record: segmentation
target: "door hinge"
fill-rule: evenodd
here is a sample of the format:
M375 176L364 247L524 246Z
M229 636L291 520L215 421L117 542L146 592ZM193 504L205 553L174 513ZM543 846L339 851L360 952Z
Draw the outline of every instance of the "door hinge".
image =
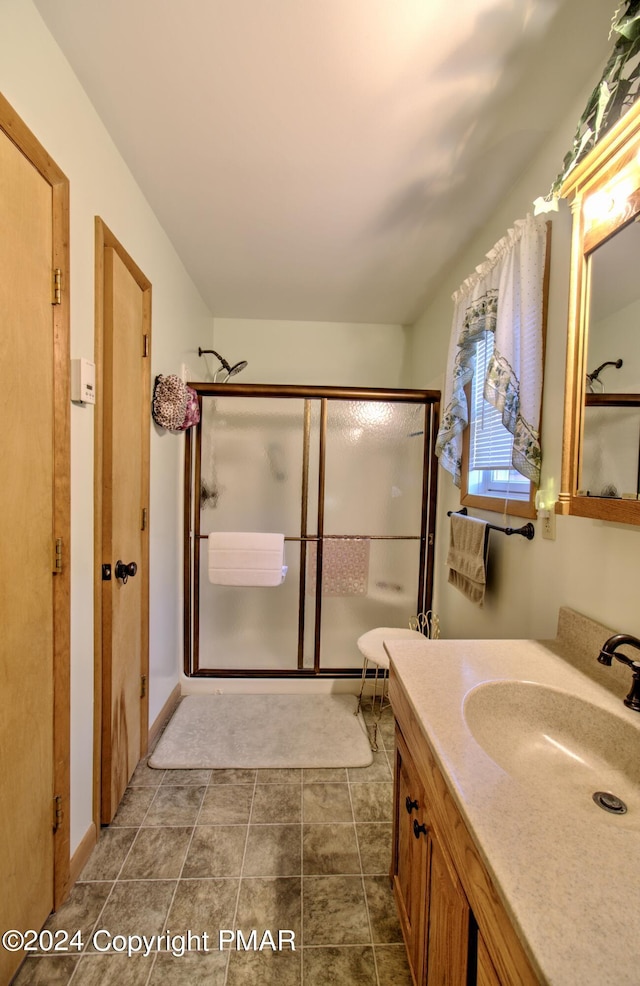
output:
M54 574L60 574L63 570L63 538L56 538L54 542L53 565L52 570Z
M52 304L57 305L61 304L62 278L62 273L60 268L55 268L52 273Z
M141 675L141 679L140 696L141 699L146 697L147 691L147 675Z
M62 798L60 795L56 795L53 800L54 804L53 831L56 833L62 824L64 814L62 804Z
M148 522L148 508L144 507L143 506L141 514L141 531L146 531Z
M149 355L149 336L145 333L143 336L143 350L142 354L143 358L148 357Z

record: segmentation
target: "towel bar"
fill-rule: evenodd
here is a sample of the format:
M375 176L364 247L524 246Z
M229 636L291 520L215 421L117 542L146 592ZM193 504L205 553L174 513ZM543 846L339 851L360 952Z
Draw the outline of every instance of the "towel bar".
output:
M505 534L509 536L514 534L521 535L528 540L532 540L535 535L535 529L532 523L529 522L520 528L502 527L490 524L487 524L487 529L497 531ZM458 513L464 515L468 514L467 508L463 507L458 511L448 511L447 516L450 517L454 513Z

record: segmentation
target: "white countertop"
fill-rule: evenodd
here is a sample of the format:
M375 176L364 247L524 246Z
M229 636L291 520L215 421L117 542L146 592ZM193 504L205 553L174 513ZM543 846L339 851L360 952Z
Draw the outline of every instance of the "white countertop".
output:
M537 682L574 694L619 716L640 731L640 716L539 642L518 640L465 640L407 641L387 641L393 673L399 680L515 928L542 982L555 986L605 986L609 983L630 986L640 985L640 807L630 804L628 815L614 816L595 806L587 794L585 809L576 810L559 792L546 792L538 780L517 780L500 768L474 739L462 713L465 696L476 685L495 678Z

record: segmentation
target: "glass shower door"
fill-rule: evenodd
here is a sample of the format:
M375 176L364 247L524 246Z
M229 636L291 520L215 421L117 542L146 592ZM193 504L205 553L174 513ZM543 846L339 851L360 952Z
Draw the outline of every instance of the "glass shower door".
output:
M203 398L199 474L200 497L197 538L199 549L197 589L199 614L195 644L198 670L254 671L267 674L298 671L299 593L301 541L292 539L285 542L286 579L280 586L270 588L211 585L208 575L208 534L213 531L282 533L293 538L300 532L305 420L305 400L220 396Z
M202 408L200 425L187 441L185 537L185 673L198 676L273 676L354 675L362 667L356 639L375 626L405 626L417 611L428 608L431 592L435 506L435 466L431 448L437 424L438 396L435 392L398 391L392 392L292 387L196 384ZM268 532L285 534L285 582L273 588L211 584L208 569L208 534L215 532Z
M337 669L360 667L362 659L356 645L357 637L376 626L407 627L409 618L416 613L421 590L420 574L424 566L423 509L425 501L424 477L426 416L424 404L381 400L354 401L330 400L327 409L325 453L324 509L322 520L322 571L320 668Z

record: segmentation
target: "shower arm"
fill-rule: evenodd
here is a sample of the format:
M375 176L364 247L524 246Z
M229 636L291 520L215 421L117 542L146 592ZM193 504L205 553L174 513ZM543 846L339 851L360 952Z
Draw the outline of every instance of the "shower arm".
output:
M231 370L230 364L216 351L212 349L202 349L200 346L198 350L198 355L201 357L206 354L211 354L215 356L219 361L224 369L228 372Z
M591 382L599 379L599 375L602 370L606 367L611 365L617 368L621 368L623 364L623 360L620 358L614 361L607 361L603 363L599 366L591 373L587 375L587 379Z
M198 353L200 357L206 354L212 354L219 360L221 367L214 373L214 382L216 382L219 373L223 370L227 373L223 382L227 382L230 377L234 376L247 366L247 361L243 360L232 366L216 351L212 349L203 349L199 346Z

